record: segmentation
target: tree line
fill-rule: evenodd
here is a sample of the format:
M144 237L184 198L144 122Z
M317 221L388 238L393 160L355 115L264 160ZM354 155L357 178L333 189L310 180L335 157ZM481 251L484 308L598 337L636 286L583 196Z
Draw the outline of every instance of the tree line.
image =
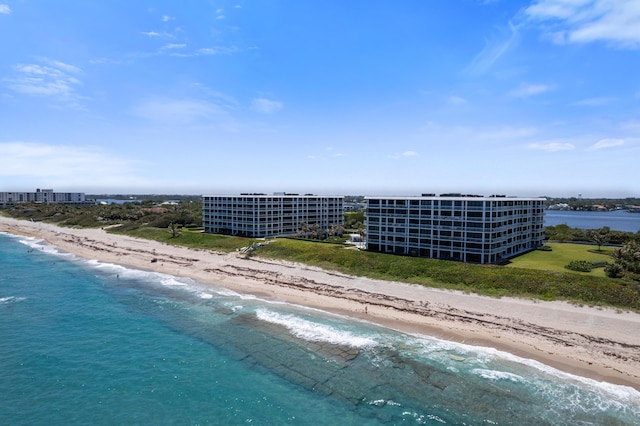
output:
M633 197L623 198L616 198L612 199L608 198L580 198L576 197L560 198L553 198L547 197L547 200L545 204L547 207L556 204L567 204L571 210L580 210L589 211L594 210L594 206L603 206L608 210L613 210L619 208L625 209L628 206L640 206L640 198Z
M599 245L609 244L614 245L621 245L629 241L635 241L640 242L640 231L635 233L622 231L614 231L607 227L603 227L599 229L593 230L573 228L565 224L545 227L544 234L546 240L562 242L593 242Z

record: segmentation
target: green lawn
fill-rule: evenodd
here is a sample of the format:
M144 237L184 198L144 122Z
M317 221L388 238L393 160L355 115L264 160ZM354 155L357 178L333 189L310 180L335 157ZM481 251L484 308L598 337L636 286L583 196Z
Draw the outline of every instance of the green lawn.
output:
M565 272L573 272L577 274L604 277L604 268L594 268L590 273L571 271L565 268L565 265L574 260L580 260L593 261L604 260L610 263L613 261L610 255L614 250L614 248L608 247L602 247L602 253L597 253L598 246L594 245L577 244L567 243L552 243L546 245L552 248L552 251L535 250L512 259L508 267Z

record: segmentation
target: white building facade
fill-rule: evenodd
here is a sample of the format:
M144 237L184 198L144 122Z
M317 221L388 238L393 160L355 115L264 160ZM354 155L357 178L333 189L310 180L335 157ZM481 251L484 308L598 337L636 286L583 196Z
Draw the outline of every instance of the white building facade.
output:
M299 231L301 224L311 225L316 224L323 230L327 230L334 226L343 224L343 196L327 196L287 194L242 194L238 195L203 195L203 224L205 232L252 237L256 238L292 235Z
M417 197L366 197L366 225L367 249L373 251L484 264L496 263L543 245L544 233L544 198L522 198L498 196L487 197L454 195L434 196L430 194Z
M38 189L34 192L0 192L0 204L35 203L45 203L84 204L86 202L84 193L64 192L55 192L51 189Z

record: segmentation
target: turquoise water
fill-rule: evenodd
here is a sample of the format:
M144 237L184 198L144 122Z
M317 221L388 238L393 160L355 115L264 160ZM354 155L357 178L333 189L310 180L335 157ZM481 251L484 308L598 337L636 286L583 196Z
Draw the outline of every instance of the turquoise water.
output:
M213 424L236 425L256 424L371 425L385 424L474 425L632 425L640 416L640 391L568 375L531 360L522 359L492 349L467 346L421 336L408 335L324 312L239 295L225 289L165 275L85 260L59 252L39 241L0 234L0 425L125 424Z

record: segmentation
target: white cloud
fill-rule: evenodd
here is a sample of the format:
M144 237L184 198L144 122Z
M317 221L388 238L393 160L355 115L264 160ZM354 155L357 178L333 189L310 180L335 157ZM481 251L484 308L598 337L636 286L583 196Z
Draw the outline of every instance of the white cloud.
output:
M168 22L175 19L176 18L166 15L165 14L162 18L162 22Z
M593 98L589 98L578 101L572 104L574 106L601 106L609 104L615 101L615 98L609 97L597 97Z
M196 51L197 54L202 55L214 55L218 53L219 53L217 49L211 48L201 48Z
M231 54L239 51L239 49L234 46L228 47L220 46L210 48L202 48L198 49L194 55L197 56L215 55L218 54Z
M99 65L106 64L120 64L123 62L121 61L122 60L103 57L98 57L100 58L90 59L88 62L91 64L95 64Z
M397 153L389 156L390 159L398 160L398 159L411 157L418 156L418 153L414 151L409 150L399 154Z
M623 139L612 139L606 138L600 140L593 145L588 148L589 151L591 151L610 148L623 145L626 141Z
M80 98L75 89L83 84L75 75L80 74L81 70L77 67L58 61L44 58L40 60L47 65L35 64L19 64L14 66L14 77L4 79L10 89L16 92L32 96L39 96L55 98L59 101L69 104L75 104Z
M187 47L187 44L181 43L170 43L161 47L161 50L181 49L183 49Z
M163 46L153 53L139 54L140 57L150 57L160 55L167 55L175 57L191 57L206 56L219 55L232 54L239 51L235 46L227 47L219 46L208 48L200 48L195 50L187 49L188 44L182 43L170 43Z
M10 14L11 12L11 10L9 6L5 4L0 4L0 14Z
M253 100L251 106L253 110L265 114L272 114L278 111L283 108L283 104L277 101L273 101L265 98L257 98Z
M0 144L0 150L3 154L3 165L0 169L0 176L7 177L46 179L47 183L60 185L77 186L79 182L99 182L107 184L124 184L137 180L132 173L136 166L131 160L115 156L99 148L83 146L83 147L24 142L6 142Z
M537 150L541 150L549 152L565 151L572 150L576 147L573 144L565 142L549 142L547 143L537 143L529 144L528 147L530 149Z
M473 74L482 74L488 71L493 65L496 62L512 48L516 45L519 39L518 32L518 28L509 21L509 32L506 34L501 34L497 39L489 40L485 40L485 46L474 58L470 64L465 68L465 72Z
M164 32L150 31L144 31L139 33L150 38L176 39L176 35L169 32L163 31Z
M540 0L526 9L525 13L531 20L541 22L544 33L557 43L586 43L598 41L604 41L620 48L640 49L640 2L636 0Z
M553 86L546 85L540 84L531 84L529 85L523 85L517 89L512 90L510 93L511 96L520 97L526 97L536 95L552 90Z
M142 103L134 107L132 111L133 114L146 119L151 120L168 123L188 123L203 119L207 119L220 114L225 114L224 109L218 104L206 101L193 99L157 99Z
M454 105L463 105L468 103L468 102L465 98L458 96L454 95L450 95L447 100L449 104Z
M73 65L67 64L60 61L52 60L44 58L42 60L52 66L58 69L68 72L72 73L77 74L81 73L83 71L81 69Z

